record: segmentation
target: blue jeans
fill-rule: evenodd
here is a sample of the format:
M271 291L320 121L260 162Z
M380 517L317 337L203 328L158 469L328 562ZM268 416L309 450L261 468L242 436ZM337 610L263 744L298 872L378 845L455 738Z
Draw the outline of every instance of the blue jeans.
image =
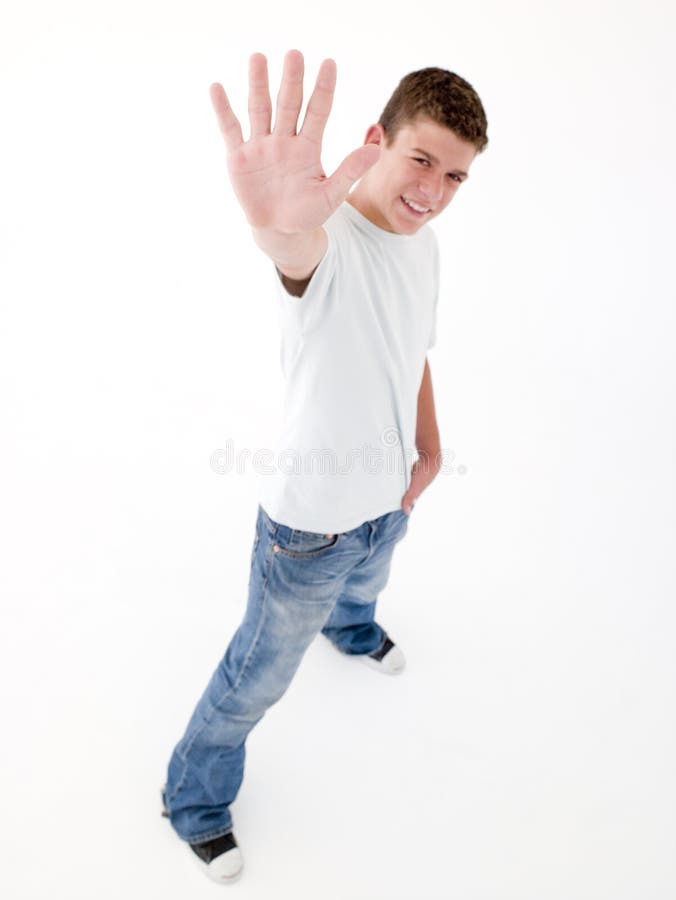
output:
M346 654L365 654L381 648L387 635L374 619L377 596L386 584L395 545L407 531L408 517L401 509L384 514L349 531L330 535L299 530L274 522L259 505L252 555L247 608L243 619L195 709L182 739L175 747L168 768L165 802L172 826L181 838L195 844L223 835L233 828L229 809L243 782L246 737L270 706L282 698L310 644L320 631Z

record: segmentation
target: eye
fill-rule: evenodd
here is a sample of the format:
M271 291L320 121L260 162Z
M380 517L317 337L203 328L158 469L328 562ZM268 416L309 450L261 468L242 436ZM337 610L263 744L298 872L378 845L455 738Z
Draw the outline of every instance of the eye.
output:
M462 184L462 178L459 176L453 173L449 173L449 177L453 180L460 184L461 182Z
M414 158L414 160L426 166L429 166L429 160L422 158Z

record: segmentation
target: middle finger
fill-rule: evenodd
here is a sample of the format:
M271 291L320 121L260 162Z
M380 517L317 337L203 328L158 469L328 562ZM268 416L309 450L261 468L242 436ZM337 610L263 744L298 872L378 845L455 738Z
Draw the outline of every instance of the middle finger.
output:
M302 54L296 50L290 50L285 56L282 80L277 100L276 115L274 129L274 134L296 135L296 129L302 103L303 89L304 63Z

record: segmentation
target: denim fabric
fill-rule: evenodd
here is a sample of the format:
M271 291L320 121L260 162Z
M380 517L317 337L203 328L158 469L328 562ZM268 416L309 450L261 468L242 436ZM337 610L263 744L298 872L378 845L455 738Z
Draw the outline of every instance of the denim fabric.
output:
M320 631L346 654L365 654L381 648L387 633L374 621L377 596L386 585L395 544L406 534L409 517L399 508L349 531L330 535L297 530L274 522L259 505L252 555L246 613L195 709L182 739L175 747L169 764L165 800L172 826L181 838L195 844L224 834L233 828L229 806L234 802L244 777L245 739L270 706L282 698L310 644Z

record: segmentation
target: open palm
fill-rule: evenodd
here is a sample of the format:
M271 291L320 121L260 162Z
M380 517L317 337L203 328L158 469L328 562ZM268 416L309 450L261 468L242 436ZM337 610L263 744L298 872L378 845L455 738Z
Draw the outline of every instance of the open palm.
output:
M372 144L362 146L348 155L332 176L327 178L321 164L321 141L331 108L336 80L336 64L328 58L321 65L300 132L297 128L303 97L304 61L301 52L293 50L286 54L281 85L278 95L274 127L271 131L272 107L269 91L266 57L255 53L249 61L249 99L250 139L244 142L240 124L220 83L211 85L210 95L226 145L228 170L235 193L252 227L271 229L287 234L310 231L323 224L347 196L351 187L379 157L379 147Z

